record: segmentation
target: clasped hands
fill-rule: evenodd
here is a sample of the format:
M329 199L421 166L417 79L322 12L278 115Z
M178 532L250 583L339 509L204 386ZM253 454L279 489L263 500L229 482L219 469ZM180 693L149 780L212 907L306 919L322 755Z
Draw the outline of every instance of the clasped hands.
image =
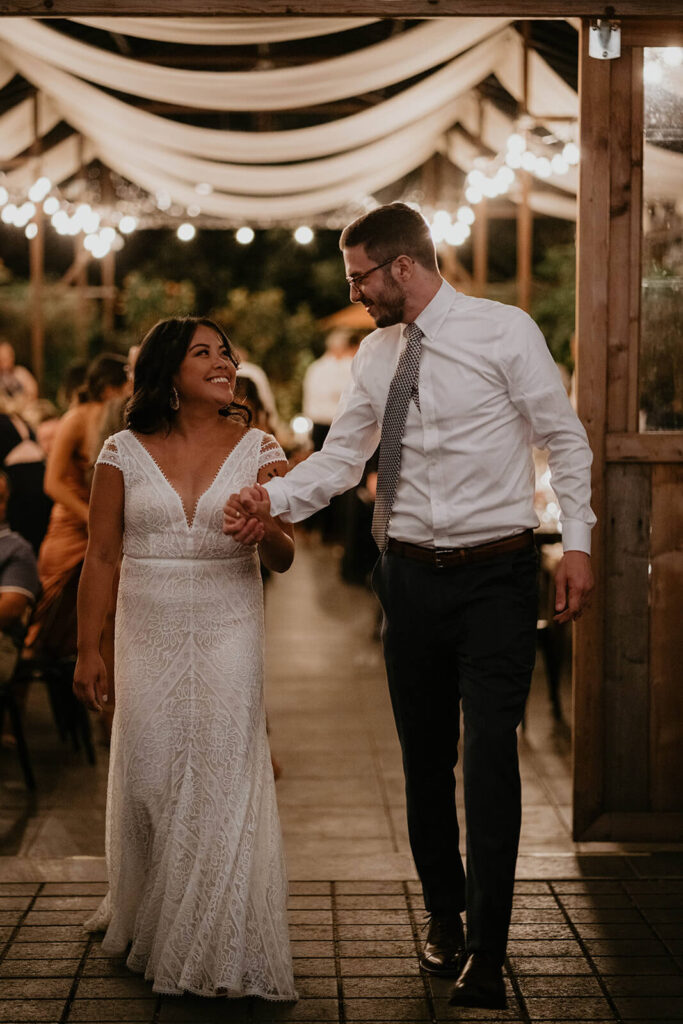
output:
M223 533L232 536L235 541L245 545L255 545L264 539L267 524L270 519L270 500L267 490L259 484L242 488L239 494L233 493L225 503L223 511Z

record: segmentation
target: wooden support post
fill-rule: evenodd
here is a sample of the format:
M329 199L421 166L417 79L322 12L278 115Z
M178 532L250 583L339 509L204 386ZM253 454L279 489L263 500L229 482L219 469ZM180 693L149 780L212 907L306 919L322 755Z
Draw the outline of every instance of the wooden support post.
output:
M100 261L101 282L103 287L102 312L101 322L102 332L105 337L113 332L116 297L115 271L116 261L115 252L111 250ZM108 168L103 170L104 174L102 185L102 197L106 205L113 207L115 203L115 194L111 176L111 172Z
M103 288L102 311L102 331L105 337L113 332L116 295L115 274L115 252L111 250L100 260L101 280Z
M576 840L584 838L604 808L604 760L605 736L603 680L605 660L605 636L606 542L607 538L605 440L608 367L609 305L610 215L611 205L610 161L611 147L604 143L610 136L610 94L611 62L592 59L588 54L588 22L582 24L579 61L580 139L582 158L579 171L579 212L577 246L577 380L578 414L586 429L593 454L592 477L592 504L599 520L592 532L592 558L595 586L592 611L574 626L574 714L572 731L574 742L573 836Z
M458 290L465 294L472 294L472 279L457 257L457 250L450 245L444 244L438 247L438 261L442 275L446 281Z
M518 172L521 186L520 199L517 209L517 303L524 311L529 312L531 301L532 256L532 240L533 230L532 213L530 205L530 172L522 170Z
M31 359L32 371L38 383L39 390L42 391L44 380L44 317L43 294L44 270L44 213L40 205L34 219L37 229L35 236L29 241L31 312Z
M85 292L87 285L87 260L83 258L83 248L80 236L74 236L74 267L76 268L75 279L76 307L75 311L76 333L76 344L79 358L88 359L88 302Z
M33 373L40 389L42 389L44 374L44 319L43 296L44 264L44 214L40 203L34 219L37 229L36 235L29 242L31 309L31 360ZM36 91L33 97L33 132L34 138L32 149L34 155L39 156L41 149L41 142L39 132L39 95Z
M485 297L488 283L488 216L487 201L485 197L476 207L476 218L472 226L473 250L473 295L480 297Z
M531 180L530 172L521 169L518 173L520 184L520 199L517 211L517 305L529 313L531 300L532 259L533 216L530 204ZM528 116L529 86L529 69L530 27L528 21L522 24L523 48L523 96L522 100L523 114ZM529 129L525 129L525 139Z

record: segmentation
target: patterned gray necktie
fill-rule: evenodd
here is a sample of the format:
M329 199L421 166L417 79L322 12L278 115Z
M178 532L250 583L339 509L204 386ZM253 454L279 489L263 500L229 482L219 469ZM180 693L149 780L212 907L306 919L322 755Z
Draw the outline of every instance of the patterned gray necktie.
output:
M423 333L414 322L406 326L405 332L407 340L390 385L382 424L376 494L371 533L381 552L386 546L388 525L396 493L400 468L402 441L411 396L419 409L418 376Z

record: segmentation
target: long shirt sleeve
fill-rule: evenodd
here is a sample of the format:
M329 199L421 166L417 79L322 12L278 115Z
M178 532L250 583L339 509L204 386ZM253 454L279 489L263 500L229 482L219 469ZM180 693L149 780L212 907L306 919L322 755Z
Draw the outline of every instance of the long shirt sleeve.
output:
M462 295L445 283L415 321L423 332L419 377L420 410L411 402L402 441L401 468L388 534L396 539L439 548L467 546L498 539L539 525L534 509L534 473L531 445L548 448L553 487L560 501L564 548L590 551L590 530L596 519L590 507L590 469L592 458L584 429L571 407L560 377L542 335L532 319L518 308ZM404 342L401 325L376 330L364 340L352 366L352 377L323 448L284 477L268 483L274 513L297 522L327 504L332 497L355 485L379 439L388 390Z

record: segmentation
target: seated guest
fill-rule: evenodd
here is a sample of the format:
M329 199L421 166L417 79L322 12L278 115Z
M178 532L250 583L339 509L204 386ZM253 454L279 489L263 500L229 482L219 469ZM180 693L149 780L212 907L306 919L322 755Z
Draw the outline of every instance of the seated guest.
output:
M10 479L11 491L7 512L7 519L10 529L15 530L31 544L36 556L46 532L52 503L44 491L45 455L31 426L20 415L1 412L0 417L0 465Z
M11 679L21 650L28 620L39 593L40 587L35 556L29 543L17 533L11 530L6 520L7 508L11 490L7 474L0 470L0 687Z
M38 386L35 379L28 369L16 364L16 358L13 346L6 339L0 339L0 394L16 401L18 408L35 400L38 395Z

